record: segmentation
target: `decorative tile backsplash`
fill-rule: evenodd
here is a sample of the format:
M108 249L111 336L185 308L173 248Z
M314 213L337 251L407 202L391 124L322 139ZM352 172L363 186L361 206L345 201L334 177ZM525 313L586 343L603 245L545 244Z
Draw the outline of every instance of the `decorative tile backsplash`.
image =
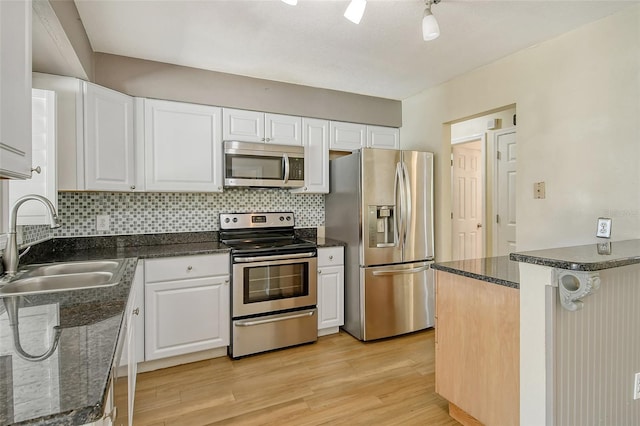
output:
M54 237L73 237L107 235L122 235L183 232L215 231L219 230L219 212L281 211L293 211L296 219L296 228L313 228L324 225L324 196L320 194L292 194L288 190L278 189L259 190L249 189L229 189L222 193L124 193L102 192L60 192L58 196L58 212L62 227L51 231L48 225L23 226L18 233L18 243L22 247ZM96 231L96 215L110 215L110 231Z
M60 192L58 196L58 212L62 227L52 231L46 226L33 226L23 227L23 245L44 239L49 235L60 237L188 232L209 231L219 230L219 212L281 211L293 211L296 219L296 228L310 228L324 225L324 196L320 194L292 194L288 190L278 189L259 190L249 189L229 189L222 193L124 193L102 192ZM96 231L96 215L110 215L110 231Z

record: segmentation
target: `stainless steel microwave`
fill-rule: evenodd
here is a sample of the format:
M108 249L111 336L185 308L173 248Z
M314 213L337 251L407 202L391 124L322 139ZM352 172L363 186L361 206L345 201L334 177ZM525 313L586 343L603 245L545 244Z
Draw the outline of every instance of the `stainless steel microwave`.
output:
M304 185L304 148L300 146L277 145L262 143L256 143L233 141L224 141L224 187L280 187L289 188L300 187Z

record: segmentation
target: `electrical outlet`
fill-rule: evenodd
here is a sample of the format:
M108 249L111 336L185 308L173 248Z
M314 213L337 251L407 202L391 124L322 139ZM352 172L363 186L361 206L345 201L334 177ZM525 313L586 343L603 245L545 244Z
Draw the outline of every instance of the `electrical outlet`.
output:
M110 216L108 215L97 215L96 218L96 230L101 231L109 231L110 229Z
M634 380L633 395L633 399L636 400L640 399L640 373L635 373Z

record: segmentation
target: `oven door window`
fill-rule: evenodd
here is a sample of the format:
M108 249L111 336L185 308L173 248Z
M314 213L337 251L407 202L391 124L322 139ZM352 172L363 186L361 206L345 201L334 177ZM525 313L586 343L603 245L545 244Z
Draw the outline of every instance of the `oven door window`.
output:
M284 180L284 169L282 157L255 156L226 154L225 164L226 164L226 178L242 179L271 180Z
M244 273L244 303L246 304L305 296L309 296L308 270L309 266L307 262L276 265L269 265L245 268Z

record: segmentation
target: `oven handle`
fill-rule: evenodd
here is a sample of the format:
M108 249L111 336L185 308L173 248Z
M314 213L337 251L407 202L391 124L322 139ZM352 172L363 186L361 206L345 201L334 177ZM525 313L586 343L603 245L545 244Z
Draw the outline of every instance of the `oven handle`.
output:
M314 315L314 311L309 311L307 312L298 314L283 316L278 317L274 318L259 320L245 320L235 321L234 324L236 326L245 327L258 325L276 322L293 319L307 317Z
M263 256L247 257L233 257L234 262L238 263L257 262L261 261L280 260L294 259L314 257L317 255L313 252L307 252L305 253L294 254L276 255Z

